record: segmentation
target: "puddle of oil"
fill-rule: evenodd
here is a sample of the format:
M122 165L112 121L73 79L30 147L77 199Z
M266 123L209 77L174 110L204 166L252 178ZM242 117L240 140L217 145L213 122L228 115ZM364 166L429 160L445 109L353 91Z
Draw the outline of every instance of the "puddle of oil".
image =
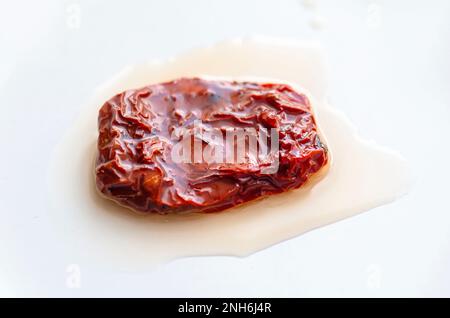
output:
M343 219L394 200L406 192L410 181L409 170L405 162L399 155L360 138L352 125L343 114L326 104L326 78L320 50L317 46L270 39L252 38L224 42L208 48L197 49L165 62L154 62L127 68L109 82L98 89L91 103L84 109L81 117L68 132L56 149L49 176L49 193L52 203L51 214L55 227L68 250L102 266L107 265L127 270L145 269L153 265L184 256L217 255L245 256L318 227ZM93 161L96 155L97 113L100 106L113 95L123 90L177 78L182 76L213 76L237 79L258 77L279 79L305 88L314 96L317 121L326 140L332 155L332 162L320 181L307 187L270 197L219 213L205 215L195 214L178 216L136 215L97 194L92 171Z

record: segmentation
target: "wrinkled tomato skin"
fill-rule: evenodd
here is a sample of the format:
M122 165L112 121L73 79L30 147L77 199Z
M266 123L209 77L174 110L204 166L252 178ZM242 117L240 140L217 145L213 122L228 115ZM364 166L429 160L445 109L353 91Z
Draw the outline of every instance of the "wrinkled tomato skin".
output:
M327 149L319 135L308 97L285 84L226 81L195 78L181 78L173 81L125 91L109 99L100 109L98 119L98 152L95 169L96 185L101 193L120 204L140 212L165 214L184 211L207 212L217 212L259 198L300 187L329 162ZM171 151L178 140L173 138L174 131L193 129L193 123L198 119L206 129L218 129L224 131L237 128L276 129L279 140L279 148L276 155L278 165L276 170L270 174L264 173L262 164L242 165L236 164L176 163L171 156Z

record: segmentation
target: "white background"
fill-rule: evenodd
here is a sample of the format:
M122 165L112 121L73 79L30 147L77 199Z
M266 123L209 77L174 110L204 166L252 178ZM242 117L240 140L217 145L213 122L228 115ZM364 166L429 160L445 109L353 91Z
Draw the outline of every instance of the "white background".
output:
M450 1L356 1L308 1L316 6L305 6L303 0L151 1L2 1L0 8L0 296L320 296L450 296L450 193L448 183L450 176ZM85 266L79 260L62 258L57 252L58 237L50 230L46 181L52 151L64 132L74 121L95 88L127 65L146 61L151 58L167 58L190 48L205 46L227 38L249 35L263 35L320 41L326 51L329 67L329 93L334 106L343 110L358 127L362 135L401 152L410 162L416 180L409 194L394 203L317 230L244 258L220 257L199 257L179 260L147 272L129 273ZM73 262L80 271L80 288L66 283Z

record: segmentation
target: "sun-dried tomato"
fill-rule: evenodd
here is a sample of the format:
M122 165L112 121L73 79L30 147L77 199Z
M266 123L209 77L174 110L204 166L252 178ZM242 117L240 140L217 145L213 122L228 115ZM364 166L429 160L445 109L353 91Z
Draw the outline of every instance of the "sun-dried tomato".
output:
M327 164L328 158L326 146L320 140L309 100L306 95L285 84L209 80L198 78L181 78L170 82L125 91L111 98L100 108L98 122L99 131L98 144L98 154L95 171L97 187L103 194L121 204L142 212L169 213L183 211L213 212L223 210L262 197L300 187L314 174ZM227 140L226 133L240 131L267 136L266 153L261 143L257 143L257 151L250 147L249 137L244 135L244 160L236 160L239 144L237 139ZM182 161L174 159L174 149L185 141L188 145L182 149L191 151ZM222 160L205 160L205 148L215 146L210 154ZM218 132L223 135L223 139L212 139L207 135L212 131ZM195 153L194 142L199 142L201 153ZM219 148L224 151L217 156Z

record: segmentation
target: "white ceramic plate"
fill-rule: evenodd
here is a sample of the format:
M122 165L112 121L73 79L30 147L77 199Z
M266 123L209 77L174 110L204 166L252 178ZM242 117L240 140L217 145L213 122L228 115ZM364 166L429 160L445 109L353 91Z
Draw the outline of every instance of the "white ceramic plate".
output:
M0 5L0 108L1 155L0 188L0 295L37 296L439 296L450 295L450 208L447 182L450 178L448 139L450 135L450 41L450 4L446 1L435 1L431 4L420 1L319 1L271 1L138 1L134 4L76 0L70 1L22 1ZM47 192L48 169L53 150L91 96L95 87L107 80L125 66L156 58L167 58L193 47L205 46L227 38L259 34L320 42L324 46L329 66L329 93L334 106L344 111L358 127L363 136L402 153L410 163L415 175L415 183L410 193L394 203L314 231L244 258L222 257L202 257L182 259L146 272L124 272L92 265L87 257L91 244L72 252L63 242L64 228L56 230L49 213L50 196Z

